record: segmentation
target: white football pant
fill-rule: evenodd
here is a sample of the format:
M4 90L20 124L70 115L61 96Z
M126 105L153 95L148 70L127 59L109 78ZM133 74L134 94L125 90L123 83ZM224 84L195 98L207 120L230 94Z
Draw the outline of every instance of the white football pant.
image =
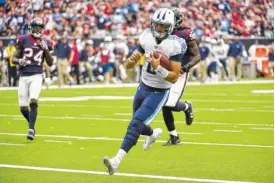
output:
M36 74L38 75L26 76L21 76L19 79L18 97L19 101L19 106L27 106L29 105L29 101L30 99L34 99L38 100L40 92L41 92L43 76L40 74Z
M177 83L172 84L167 102L166 103L164 106L171 107L175 107L177 103L180 99L181 98L184 91L185 86L188 79L189 74L187 73L183 73L185 74L180 75L177 81L175 82Z

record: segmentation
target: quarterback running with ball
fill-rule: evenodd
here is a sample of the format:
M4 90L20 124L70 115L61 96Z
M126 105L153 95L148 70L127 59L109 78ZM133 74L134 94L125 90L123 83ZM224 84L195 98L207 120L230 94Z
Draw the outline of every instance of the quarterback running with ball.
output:
M117 153L113 158L105 157L103 160L106 167L111 176L117 169L124 157L137 142L141 134L142 135L146 135L147 137L143 145L143 150L148 150L159 136L162 134L162 130L159 128L153 130L148 126L162 108L165 103L166 103L171 85L177 81L180 74L182 57L186 50L186 45L185 40L174 35L171 35L173 31L175 23L173 11L167 8L161 8L155 12L151 20L150 29L145 29L139 38L139 46L128 59L125 64L127 69L132 69L139 61L142 56L145 55L145 61L142 68L142 80L138 87L134 98L133 107L133 117L129 124L123 141L120 148ZM160 65L161 54L159 54L158 58L155 58L153 53L157 51L160 52L167 56L170 61L171 68L168 70Z

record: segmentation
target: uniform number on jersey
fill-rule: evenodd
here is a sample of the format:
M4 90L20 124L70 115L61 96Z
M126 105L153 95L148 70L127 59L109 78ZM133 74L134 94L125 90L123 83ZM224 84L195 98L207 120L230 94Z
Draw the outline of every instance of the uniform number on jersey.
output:
M195 37L194 33L193 32L192 30L189 34L189 40L193 40Z
M34 55L33 54L33 49L29 48L25 48L24 51L24 59L32 61L30 60L35 60L33 61L37 62L37 65L41 65L42 62L43 50L41 50L37 53Z
M151 64L149 63L148 62L147 71L147 72L151 74L156 75L156 73L153 68Z

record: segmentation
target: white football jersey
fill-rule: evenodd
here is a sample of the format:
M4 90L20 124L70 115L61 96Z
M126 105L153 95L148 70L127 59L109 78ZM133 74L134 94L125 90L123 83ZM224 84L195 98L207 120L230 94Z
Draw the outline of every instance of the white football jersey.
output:
M222 44L218 45L214 45L212 48L212 51L216 58L220 60L228 58L227 57L227 53L229 49L229 45L227 44Z
M153 36L150 29L145 29L143 33L140 35L139 39L139 43L141 46L145 51L145 60L142 69L142 82L147 85L156 88L160 88L167 89L171 87L172 83L162 78L158 75L157 76L151 65L149 61L149 54L155 51L159 51L165 54L169 59L173 56L180 54L184 54L185 53L187 48L185 40L181 38L174 35L170 35L164 40L159 44L157 44L156 40Z

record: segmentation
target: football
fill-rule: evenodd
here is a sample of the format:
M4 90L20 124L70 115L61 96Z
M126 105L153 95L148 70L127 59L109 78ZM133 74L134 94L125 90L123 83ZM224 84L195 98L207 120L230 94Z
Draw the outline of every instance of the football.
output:
M156 51L152 53L155 58L158 58L160 53L162 55L160 61L160 65L170 71L171 69L171 63L167 56L163 53L158 51Z

